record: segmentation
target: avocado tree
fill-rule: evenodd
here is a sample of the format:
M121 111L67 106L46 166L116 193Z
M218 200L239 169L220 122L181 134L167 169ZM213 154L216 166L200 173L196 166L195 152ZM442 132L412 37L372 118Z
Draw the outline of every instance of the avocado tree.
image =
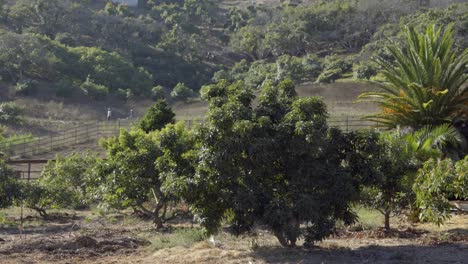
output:
M414 157L414 153L407 148L406 142L399 133L392 133L382 133L376 143L376 147L371 150L367 158L367 170L370 170L371 176L366 183L367 186L363 192L362 199L364 203L377 210L384 215L384 226L386 230L390 230L390 219L391 215L398 215L411 204L411 191L412 181L414 174L417 169L417 161Z
M449 159L438 160L432 159L428 160L418 172L413 189L416 195L416 205L422 210L419 216L421 220L431 222L440 225L450 218L450 211L452 207L449 202L449 198L464 199L468 196L468 155L464 159L455 163Z
M47 217L47 210L53 208L64 208L83 209L88 207L93 198L90 194L90 189L88 183L94 175L94 167L98 161L98 157L92 153L80 154L74 153L66 157L57 157L47 163L39 178L36 182L29 184L23 184L22 189L24 201L26 206L36 211L43 217Z
M164 182L174 179L174 175L183 175L190 170L191 163L184 163L184 153L189 151L192 147L189 135L183 124L169 124L158 132L158 130L147 133L143 130L121 131L119 136L105 140L101 143L107 152L107 160L103 160L96 168L96 178L90 183L93 187L95 195L107 206L118 209L132 208L139 215L151 218L158 229L163 227L163 220L162 210L169 201L178 201L179 197L170 184Z
M6 208L12 205L16 198L20 197L20 185L16 178L14 177L14 173L12 169L7 165L3 158L0 158L0 208Z
M148 133L148 132L152 131L159 130L169 123L174 123L174 119L175 115L172 110L167 103L163 100L159 100L150 107L147 111L144 116L141 120L139 124L139 128Z
M187 199L208 233L216 233L223 219L228 219L237 234L251 229L255 224L264 224L271 230L281 244L286 247L294 247L300 237L305 237L306 246L329 235L337 219L342 219L348 224L354 220L354 216L349 207L355 191L350 174L343 165L343 159L331 141L343 136L336 130L328 131L325 104L317 97L297 98L293 82L286 80L277 85L266 84L259 98L258 107L251 106L254 98L253 91L241 82L231 83L224 81L202 88L202 95L209 103L207 122L199 128L197 135L199 144L198 165L194 174L185 179L189 193Z

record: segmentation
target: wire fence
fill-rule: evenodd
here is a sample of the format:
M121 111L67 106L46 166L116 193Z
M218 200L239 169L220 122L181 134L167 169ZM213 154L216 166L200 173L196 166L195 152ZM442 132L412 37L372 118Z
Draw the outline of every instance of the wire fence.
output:
M11 159L17 159L30 157L41 154L53 152L56 150L67 147L90 143L97 143L99 139L117 135L121 129L130 129L135 121L133 120L116 120L118 121L106 122L101 122L85 124L69 129L58 131L54 135L32 138L27 138L11 141L7 141L0 144L0 151L2 152Z
M51 153L56 153L62 149L71 148L76 149L82 144L84 150L97 146L100 139L118 135L121 129L129 130L138 120L118 120L116 121L100 122L87 124L57 132L51 136L20 140L16 140L13 142L7 142L0 144L0 148L9 158L9 163L13 166L18 178L25 180L34 180L38 178L42 172L43 166L47 163L48 159L32 159L32 157L42 154ZM363 119L361 116L331 116L328 121L330 127L337 127L346 132L379 127L375 122ZM204 123L204 120L178 120L185 123L188 129Z
M120 120L85 124L72 128L55 132L53 135L33 138L25 138L11 141L7 141L0 144L0 150L11 159L17 159L31 157L41 154L48 153L52 153L57 150L73 146L77 146L81 144L86 145L97 145L99 139L118 135L121 128L128 130L138 121L136 119L130 120ZM367 129L378 126L375 122L363 119L362 116L331 116L328 122L330 127L337 127L346 132ZM204 123L204 120L178 120L186 123L188 129Z

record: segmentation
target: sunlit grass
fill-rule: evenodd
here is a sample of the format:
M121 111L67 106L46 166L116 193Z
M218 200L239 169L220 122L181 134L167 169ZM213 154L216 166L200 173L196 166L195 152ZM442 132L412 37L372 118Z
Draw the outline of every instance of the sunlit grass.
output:
M353 208L353 209L358 216L358 224L365 230L370 230L375 229L383 225L384 221L384 217L381 213L374 209L367 208L363 206L359 205L358 205Z
M205 237L200 229L194 228L180 228L172 231L168 233L163 233L159 235L152 242L152 248L155 250L164 249L162 248L183 247L188 248L197 242L201 241L205 239Z

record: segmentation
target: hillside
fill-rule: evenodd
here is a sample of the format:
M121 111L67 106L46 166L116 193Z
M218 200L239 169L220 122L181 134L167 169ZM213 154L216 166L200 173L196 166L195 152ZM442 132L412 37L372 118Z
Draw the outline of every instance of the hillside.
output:
M0 2L0 102L13 102L22 109L23 123L3 122L8 135L27 133L43 135L84 122L105 119L106 108L112 107L114 118L126 118L132 108L137 116L142 115L154 100L165 99L173 105L179 119L201 118L207 106L198 99L198 91L202 86L222 80L241 81L253 89L257 89L265 82L277 82L284 79L292 79L298 85L299 95L323 95L333 115L366 113L374 108L352 103L361 89L369 89L360 80L381 78L375 65L369 62L374 56L387 56L385 47L390 41L401 41L401 27L412 25L419 29L431 22L443 25L453 21L458 32L456 46L461 49L467 47L468 3L451 4L464 1L401 1L397 0L380 2L366 0L350 1L302 1L298 6L286 4L296 1L205 0L193 2L187 1L151 1L143 8L133 8L104 1L52 0L10 0Z

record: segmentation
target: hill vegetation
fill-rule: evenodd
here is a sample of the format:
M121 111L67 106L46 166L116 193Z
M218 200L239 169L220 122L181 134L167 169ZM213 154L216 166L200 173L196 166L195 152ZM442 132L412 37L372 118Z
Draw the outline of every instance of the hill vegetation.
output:
M365 219L367 211L382 222L372 229L386 237L419 237L422 230L402 229L395 217L402 216L405 223L429 222L439 226L452 218L455 206L461 211L468 196L468 111L467 81L468 49L466 45L467 3L432 9L431 1L389 1L379 6L375 1L282 1L274 5L258 4L228 7L229 1L219 3L209 0L147 1L138 9L110 2L92 1L9 1L3 8L3 31L0 35L0 75L15 90L3 93L10 99L31 98L84 102L100 107L112 100L142 105L143 99L155 101L143 117L128 130L120 129L118 136L106 137L97 132L105 158L91 152L74 154L49 160L40 176L32 182L30 160L27 179L12 170L7 163L24 163L4 154L0 155L0 208L11 210L20 206L20 224L16 233L24 234L23 207L33 210L45 221L53 220L53 210L99 210L102 218L131 214L138 221L152 221L154 226L139 232L150 238L156 238L155 249L182 244L187 246L204 239L216 247L215 235L228 233L252 238L252 252L260 247L254 238L265 232L292 255L301 246L305 255L318 253L314 248L330 237L348 233ZM356 96L378 108L378 112L365 116L387 130L342 130L331 122L327 99L312 95L311 83L333 94ZM127 243L109 240L109 231L104 221L99 234L108 233L99 242L90 231L62 248L67 251L75 245L104 252L114 249L105 246L145 245L145 240L126 238ZM205 121L190 125L177 121L171 105L196 101ZM25 122L24 114L32 106L20 107L14 102L2 102L0 106L0 122L10 124ZM443 239L451 243L466 242L465 230L453 229L454 235ZM358 85L361 78L372 91L343 91L346 87ZM18 252L11 246L5 253ZM109 121L112 117L111 108L107 108ZM60 232L73 231L74 225ZM54 247L46 245L50 255ZM8 222L5 214L0 223ZM269 247L276 253L282 249Z
M221 2L209 0L197 1L148 1L144 7L132 8L107 1L61 0L1 1L0 72L3 81L2 89L10 88L9 96L36 96L43 94L55 99L86 96L93 100L103 100L110 95L119 100L125 101L136 96L145 97L159 92L152 87L164 87L169 98L174 87L182 87L197 91L201 86L220 79L241 80L255 88L267 80L279 81L288 77L299 83L306 81L331 82L344 77L369 78L376 74L376 66L366 62L373 56L386 52L381 48L391 40L401 41L400 27L404 25L425 26L429 21L444 24L455 21L457 34L456 47L467 48L467 3L448 6L449 1L440 8L430 8L430 1L405 1L397 4L393 1L375 4L370 1L304 1L298 7L285 0L279 6L264 0L249 6L250 1L227 1ZM180 92L173 92L174 100L185 100L185 96L179 96ZM191 94L185 88L184 93Z

